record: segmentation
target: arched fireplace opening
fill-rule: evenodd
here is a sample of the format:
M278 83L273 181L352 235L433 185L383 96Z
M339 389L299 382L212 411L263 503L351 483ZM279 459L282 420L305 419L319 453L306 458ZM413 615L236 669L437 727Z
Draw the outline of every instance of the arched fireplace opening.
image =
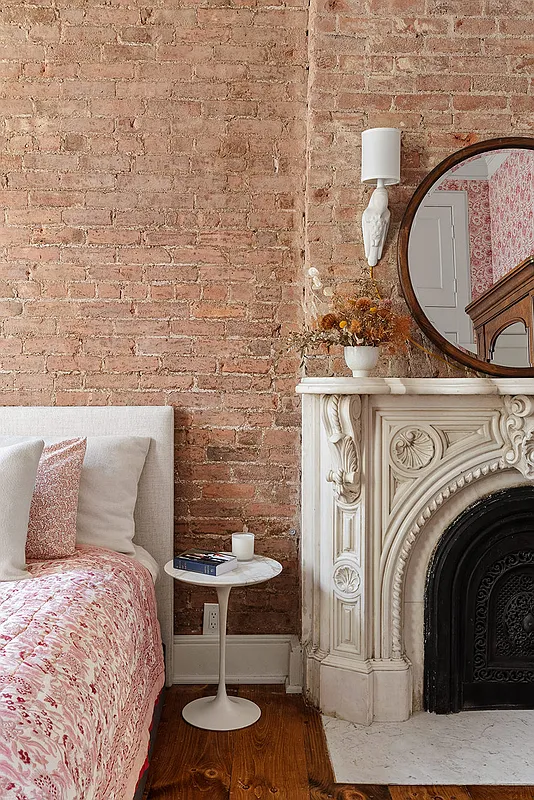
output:
M446 530L437 547L429 569L425 594L424 699L426 711L446 713L477 709L534 708L534 486L520 486L491 494L466 509Z

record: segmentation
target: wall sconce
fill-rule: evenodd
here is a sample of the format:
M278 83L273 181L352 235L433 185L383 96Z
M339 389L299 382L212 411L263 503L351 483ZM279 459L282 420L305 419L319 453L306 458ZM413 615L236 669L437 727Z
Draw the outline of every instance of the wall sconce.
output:
M362 153L361 182L377 186L371 196L369 204L362 216L362 225L365 253L368 263L372 267L376 265L381 256L389 225L390 213L388 206L388 194L386 186L400 183L400 130L392 128L374 128L362 131Z

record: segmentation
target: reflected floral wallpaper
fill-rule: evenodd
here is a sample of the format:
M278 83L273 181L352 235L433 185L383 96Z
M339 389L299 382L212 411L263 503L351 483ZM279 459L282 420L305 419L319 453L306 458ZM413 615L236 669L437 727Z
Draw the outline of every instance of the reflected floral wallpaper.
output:
M488 182L484 180L447 179L439 186L439 190L458 191L465 191L468 199L468 221L471 279L472 300L476 299L491 286L494 280L492 265L492 249L490 207Z
M492 263L495 282L534 252L534 151L514 150L489 180L489 195L491 210Z

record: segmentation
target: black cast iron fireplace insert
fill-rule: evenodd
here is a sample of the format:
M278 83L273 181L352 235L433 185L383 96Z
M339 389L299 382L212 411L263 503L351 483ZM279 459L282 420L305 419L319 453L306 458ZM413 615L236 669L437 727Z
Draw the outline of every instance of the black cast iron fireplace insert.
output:
M446 530L436 549L429 569L425 594L425 619L424 688L425 708L436 713L447 713L470 709L487 709L534 708L534 486L521 486L491 494L469 507Z

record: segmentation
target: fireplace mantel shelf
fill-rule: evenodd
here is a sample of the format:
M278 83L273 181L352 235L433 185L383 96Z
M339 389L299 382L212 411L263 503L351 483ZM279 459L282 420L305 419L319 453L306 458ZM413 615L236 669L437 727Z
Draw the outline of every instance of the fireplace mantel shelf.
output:
M340 395L375 395L382 394L405 395L512 395L521 394L534 395L534 378L398 378L392 377L380 378L322 377L302 378L295 390L301 394Z

